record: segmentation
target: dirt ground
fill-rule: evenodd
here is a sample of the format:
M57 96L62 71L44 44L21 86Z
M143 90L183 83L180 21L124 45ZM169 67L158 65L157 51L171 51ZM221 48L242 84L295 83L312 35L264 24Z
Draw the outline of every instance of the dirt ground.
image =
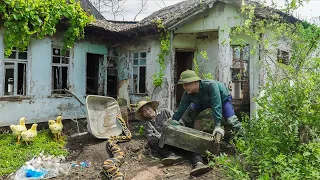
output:
M189 174L191 169L191 165L188 160L185 160L181 163L173 166L165 167L161 164L159 156L149 148L145 139L145 138L138 133L139 128L142 122L138 121L129 121L130 129L133 136L132 141L119 144L121 148L126 154L126 162L121 166L121 170L125 175L125 180L158 180L162 179L175 180L181 180L190 179L205 180L210 179L214 180L227 179L216 167L210 172L198 177L190 177ZM97 139L89 134L87 134L80 136L70 137L79 131L77 127L79 127L80 132L86 132L86 120L84 119L78 121L78 126L74 121L68 120L64 120L64 133L68 138L68 143L65 147L69 150L70 154L67 158L67 162L79 163L86 160L90 161L91 165L88 168L72 167L68 175L60 177L52 178L59 180L86 180L107 179L105 175L102 172L102 164L109 156L106 149L106 141Z

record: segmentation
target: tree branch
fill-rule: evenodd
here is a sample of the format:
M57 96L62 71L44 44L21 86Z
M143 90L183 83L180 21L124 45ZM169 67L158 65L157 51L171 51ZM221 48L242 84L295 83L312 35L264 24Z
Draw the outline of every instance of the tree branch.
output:
M135 21L137 17L142 11L146 10L146 5L148 1L149 0L141 0L141 8L140 6L139 11L135 16L133 20L134 21Z

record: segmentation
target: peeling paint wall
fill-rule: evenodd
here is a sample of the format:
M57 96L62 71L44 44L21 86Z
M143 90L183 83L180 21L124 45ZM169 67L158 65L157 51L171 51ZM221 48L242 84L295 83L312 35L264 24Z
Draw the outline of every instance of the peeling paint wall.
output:
M130 104L136 103L147 96L151 97L153 101L156 100L160 103L159 107L163 107L170 108L169 101L170 82L171 76L171 70L170 63L171 59L168 55L167 61L167 65L165 73L164 82L162 87L155 89L153 84L152 75L160 69L159 64L156 62L158 53L160 52L160 44L158 35L153 35L155 36L137 37L131 40L126 43L119 45L120 53L119 63L118 68L118 76L120 81L125 79L129 79L129 84L128 88L130 100ZM133 53L137 52L147 52L146 75L146 94L133 94L132 91L132 78L131 80L132 75ZM120 97L125 95L119 94Z
M85 107L81 106L79 102L72 97L66 97L56 98L51 95L52 69L51 63L52 59L51 55L52 44L57 46L61 45L61 38L59 36L51 38L45 38L41 40L32 39L28 47L29 51L27 82L27 95L24 100L16 101L5 101L0 99L0 111L1 117L0 122L0 126L4 126L17 123L20 118L24 116L28 118L26 123L40 122L44 122L50 119L54 119L60 114L66 118L77 118L86 116L86 111ZM104 45L86 42L80 42L75 44L74 48L70 50L71 56L69 66L69 80L70 90L79 97L82 102L85 102L86 88L86 53L94 53L103 55L107 55L107 46ZM3 65L3 32L0 36L0 54L2 55L0 61L0 87L3 91L4 78Z
M238 12L238 8L232 5L227 4L220 2L216 3L214 7L207 12L203 14L203 16L189 22L183 25L182 25L175 30L175 33L187 33L206 32L215 31L219 29L223 29L227 30L227 28L232 27L234 27L240 24L241 20L241 18L236 18L236 16L239 16Z
M240 25L242 19L239 17L238 8L232 5L219 2L211 9L204 13L196 19L191 20L187 23L179 25L174 31L176 34L174 41L175 48L195 48L198 52L202 51L206 51L208 56L208 61L203 60L200 54L196 55L198 61L200 74L210 72L216 80L223 82L227 87L231 82L232 50L232 45L236 44L230 44L230 39L235 40L239 38L245 39L252 49L256 42L252 39L244 35L230 36L230 28ZM257 52L250 56L249 68L250 78L249 87L250 85L250 100L259 90L259 80L260 68L258 63L259 61L259 53ZM251 99L251 111L253 111L256 107L255 103Z

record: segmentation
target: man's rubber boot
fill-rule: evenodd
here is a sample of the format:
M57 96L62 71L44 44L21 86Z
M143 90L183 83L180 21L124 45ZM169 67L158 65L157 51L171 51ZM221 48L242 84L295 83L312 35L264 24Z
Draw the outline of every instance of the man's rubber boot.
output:
M204 174L210 171L213 168L208 167L210 166L205 165L201 162L197 162L194 166L190 173L190 176L196 176Z
M227 119L227 123L232 126L232 130L236 132L236 134L235 132L236 136L242 137L244 136L243 129L241 123L237 117L238 116L234 115L232 116Z
M175 155L171 155L167 157L162 159L161 162L164 166L169 166L180 162L184 159L180 156Z

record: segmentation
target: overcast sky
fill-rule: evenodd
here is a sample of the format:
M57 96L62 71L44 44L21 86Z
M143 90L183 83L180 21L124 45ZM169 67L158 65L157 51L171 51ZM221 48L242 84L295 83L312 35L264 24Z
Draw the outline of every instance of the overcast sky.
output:
M142 12L137 16L136 20L140 20L154 12L158 10L167 6L175 4L184 0L147 0L146 10ZM320 17L320 0L310 0L310 2L305 4L304 7L298 9L297 13L299 17L300 18L309 20L312 18L316 17ZM132 21L139 10L139 7L141 0L126 0L126 4L125 4L127 12L125 13L123 17L119 16L118 18L117 16L117 20L121 20ZM104 14L105 17L112 20L113 18L109 16L106 14ZM285 0L279 0L278 4L280 4Z

